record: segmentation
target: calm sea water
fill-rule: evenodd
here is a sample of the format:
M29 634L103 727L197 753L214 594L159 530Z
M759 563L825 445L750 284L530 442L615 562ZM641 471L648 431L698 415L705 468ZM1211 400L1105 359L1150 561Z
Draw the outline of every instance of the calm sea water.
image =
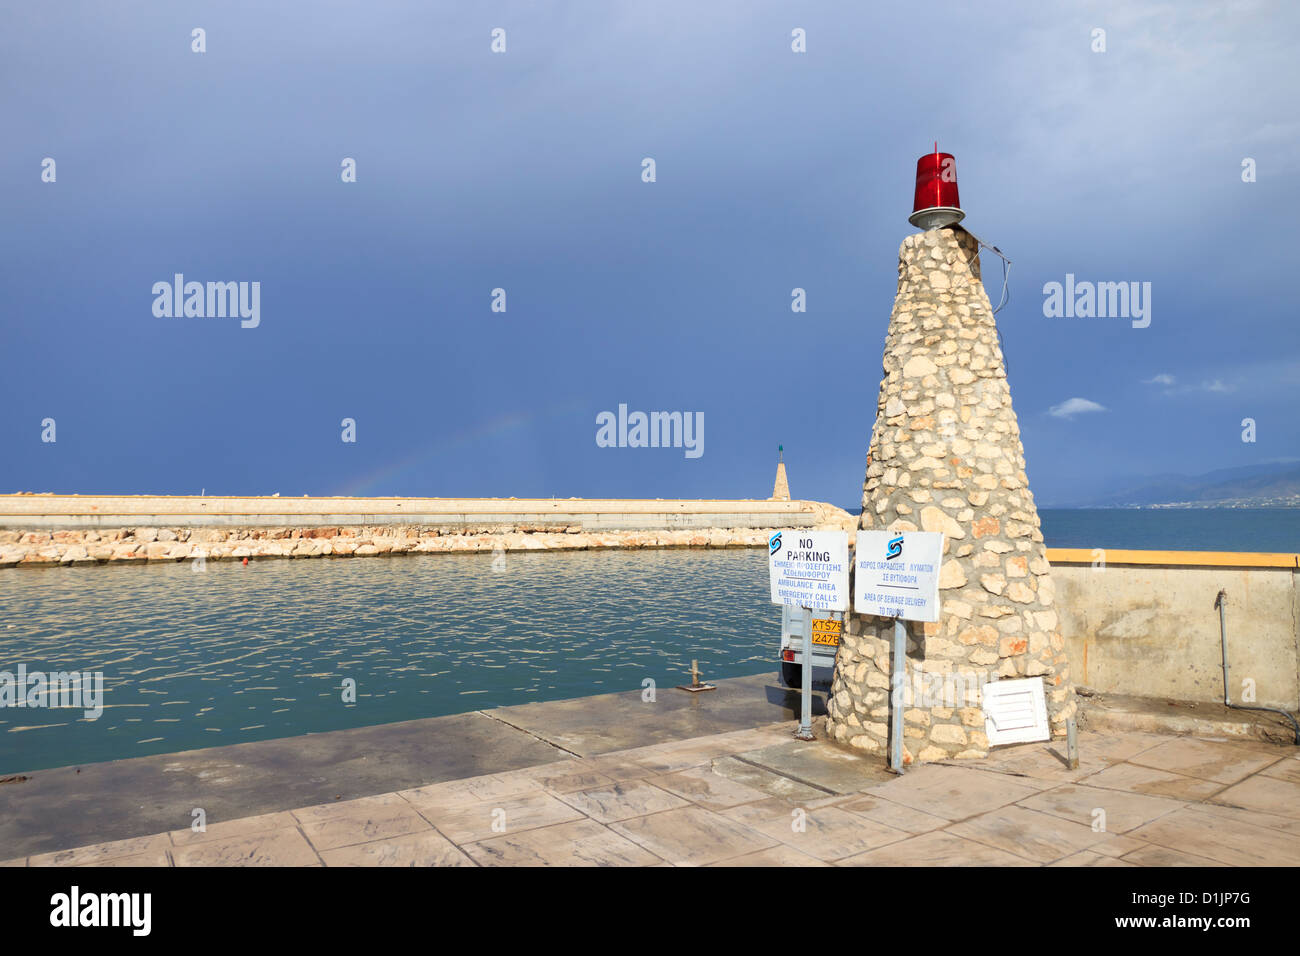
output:
M493 571L491 555L410 555L387 559L209 563L202 573L181 565L10 570L0 574L0 671L103 671L105 711L94 721L71 709L0 708L0 774L422 718L537 700L561 699L640 688L652 678L661 694L688 680L692 658L708 679L776 671L780 613L768 600L765 552L750 549L725 551L599 552L509 555L503 571ZM343 703L343 679L356 681L356 703Z
M1167 509L1146 510L1126 509L1042 509L1040 513L1045 541L1048 547L1158 550L1300 552L1300 509L1271 508L1265 509Z
M0 574L0 671L103 671L105 709L99 720L85 720L79 710L0 709L0 774L392 722L520 703L638 689L650 677L662 694L686 680L692 657L710 679L775 671L780 612L769 603L765 553L757 550L510 554L503 571L493 571L491 555L411 555L388 559L211 563L200 574L183 565L8 570ZM1263 511L1043 511L1044 534L1049 547L1300 551L1300 510ZM356 681L356 703L343 702L343 680Z

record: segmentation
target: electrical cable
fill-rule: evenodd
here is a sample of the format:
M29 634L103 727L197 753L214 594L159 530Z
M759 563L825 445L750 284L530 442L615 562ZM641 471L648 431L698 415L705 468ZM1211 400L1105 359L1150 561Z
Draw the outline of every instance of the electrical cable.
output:
M1000 257L1003 263L1003 285L999 303L993 310L994 317L1009 301L1009 273L1012 261L997 247L981 239L967 228L963 226L961 228L975 239L979 247L987 248ZM995 324L995 331L997 335L999 348L1002 352L1004 370L1009 377L1009 362L1000 328Z

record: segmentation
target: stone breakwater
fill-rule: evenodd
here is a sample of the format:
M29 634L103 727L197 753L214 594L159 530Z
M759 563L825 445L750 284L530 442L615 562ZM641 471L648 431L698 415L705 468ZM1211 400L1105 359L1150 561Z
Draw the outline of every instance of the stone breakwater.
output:
M585 532L576 526L556 531L499 528L469 528L453 533L421 526L397 525L303 528L222 528L142 527L98 530L0 531L0 567L179 562L189 560L229 560L271 558L362 557L386 555L433 553L564 551L608 549L705 548L763 547L771 534L780 529L699 529L644 531Z
M817 501L771 502L767 500L322 498L215 498L148 496L0 495L0 567L283 557L340 557L424 553L699 547L760 547L774 531L796 527L849 529L857 521L841 509Z
M1043 677L1052 732L1062 735L1075 706L1051 577L991 306L980 280L977 242L964 230L947 228L907 237L900 248L898 288L886 340L883 371L863 490L862 529L943 532L945 549L939 582L943 610L938 623L910 623L905 684L891 700L891 620L851 613L836 662L827 726L835 739L866 751L886 752L891 721L903 720L904 762L985 756L989 747L978 690L987 680Z

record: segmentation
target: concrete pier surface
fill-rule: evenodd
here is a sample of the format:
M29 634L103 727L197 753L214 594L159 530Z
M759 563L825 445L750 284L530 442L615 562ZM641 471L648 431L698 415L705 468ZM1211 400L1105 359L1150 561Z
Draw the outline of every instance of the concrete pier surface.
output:
M762 726L796 717L799 694L780 685L773 674L716 681L717 691L695 694L661 687L653 703L643 701L641 690L560 701L532 703L425 719L25 773L0 778L0 858L38 853L107 840L119 840L189 825L192 811L202 807L210 823L448 781Z
M797 696L761 675L719 682L718 691L695 695L663 689L653 704L633 692L107 764L36 773L24 782L0 785L0 845L16 856L3 865L205 866L220 865L626 865L922 865L1207 866L1300 865L1300 750L1260 742L1116 731L1079 734L1080 767L1068 770L1058 742L999 748L982 760L928 764L893 777L879 759L830 744L820 719L818 741L792 739ZM194 807L208 814L205 832L189 827Z

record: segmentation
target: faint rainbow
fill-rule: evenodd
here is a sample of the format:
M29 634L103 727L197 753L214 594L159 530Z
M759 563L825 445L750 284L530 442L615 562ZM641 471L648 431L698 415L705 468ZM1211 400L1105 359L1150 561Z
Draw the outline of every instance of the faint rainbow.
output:
M433 496L427 490L428 471L425 466L437 458L469 445L524 430L544 420L568 415L580 410L586 403L574 399L540 408L507 412L489 419L461 432L434 441L361 477L345 483L335 494L346 497L364 497L376 487L392 482L400 489L402 483L394 481L407 473L418 473L410 483L425 486L403 489L408 494L415 493L419 496ZM594 437L595 428L593 415L592 433Z

